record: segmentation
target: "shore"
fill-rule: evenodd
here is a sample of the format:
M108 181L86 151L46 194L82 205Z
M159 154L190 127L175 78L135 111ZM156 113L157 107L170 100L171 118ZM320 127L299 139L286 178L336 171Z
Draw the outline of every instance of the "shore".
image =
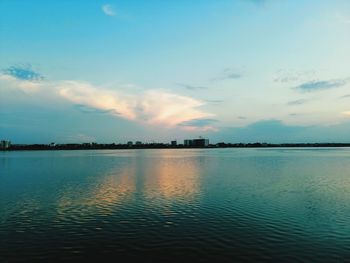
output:
M223 148L267 148L288 147L292 148L315 147L350 147L350 143L284 143L280 144L260 143L238 143L234 144L230 143L225 143L211 144L205 147L190 147L182 145L174 145L159 143L142 144L138 145L118 144L113 143L109 144L85 143L81 144L75 143L77 144L54 144L56 145L48 144L14 144L9 147L4 149L0 149L0 151L5 151L38 150L98 150L113 149L117 150L128 149L195 149L202 148L200 149Z

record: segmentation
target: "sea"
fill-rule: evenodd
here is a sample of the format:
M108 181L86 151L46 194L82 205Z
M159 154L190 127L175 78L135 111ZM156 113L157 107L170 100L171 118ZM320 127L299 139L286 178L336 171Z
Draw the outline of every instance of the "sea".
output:
M16 151L0 152L0 262L78 262L82 261L117 262L350 262L350 148L227 148L223 149L150 149L104 150L40 151Z

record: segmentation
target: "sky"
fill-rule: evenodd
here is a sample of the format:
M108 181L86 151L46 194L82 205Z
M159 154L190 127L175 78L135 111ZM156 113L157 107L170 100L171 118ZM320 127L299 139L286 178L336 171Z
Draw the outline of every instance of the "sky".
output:
M202 136L216 142L350 142L350 1L346 0L159 0L117 0L113 1L53 0L0 0L0 139L7 139L15 143L67 143L76 142L123 143L127 141L166 142Z

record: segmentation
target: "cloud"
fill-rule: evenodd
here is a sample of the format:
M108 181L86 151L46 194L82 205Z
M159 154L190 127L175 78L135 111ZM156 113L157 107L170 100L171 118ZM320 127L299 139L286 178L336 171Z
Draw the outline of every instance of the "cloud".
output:
M224 139L226 140L224 141L237 143L242 142L289 142L290 138L298 137L299 129L298 127L288 127L284 125L281 121L277 120L264 120L242 127L230 127L224 128L216 135L220 141Z
M242 74L236 72L229 68L225 68L222 72L220 76L215 78L211 79L211 81L218 81L234 79L238 79L242 77Z
M217 131L217 129L213 126L212 125L218 122L218 120L210 118L199 118L197 119L193 119L182 122L178 124L178 126L183 127L184 127L188 130L192 130L211 131Z
M343 114L350 117L350 111L346 111L342 112L342 114Z
M350 98L350 94L347 94L340 97L341 98Z
M273 81L279 83L307 82L308 80L313 79L316 77L317 72L313 70L308 70L298 71L287 69L279 69L275 74Z
M106 15L111 16L115 16L116 14L116 12L113 6L109 4L106 4L102 5L102 10Z
M256 142L279 143L288 143L327 142L349 142L350 122L345 122L334 125L324 126L305 126L287 125L279 120L264 120L242 127L231 127L223 128L218 132L211 135L211 141L221 141L223 140L227 142L238 143L252 143Z
M208 119L194 119L180 123L179 126L196 126L201 127L205 126L218 122L218 120L214 119L206 118Z
M137 107L139 110L137 113L138 116L142 116L148 123L156 124L160 124L170 126L175 126L180 123L193 119L200 118L204 118L213 116L213 114L207 113L200 110L199 111L199 107L204 105L205 103L195 99L185 96L175 94L160 90L150 90L146 91L138 97Z
M26 93L28 93L37 92L41 87L43 83L41 82L35 81L31 81L19 79L13 76L5 74L0 74L0 81L6 82L8 88L18 89Z
M337 79L337 80L317 81L311 81L303 83L294 88L300 91L309 92L323 90L329 89L336 88L343 86L347 83L347 80L343 79Z
M31 65L29 63L28 65L20 66L12 66L7 68L3 70L3 74L14 78L19 80L34 81L40 81L44 79L44 77L39 73L33 70Z
M112 109L108 110L102 110L94 108L85 105L79 104L77 104L73 106L78 110L83 113L96 114L116 114L118 115L119 113Z
M236 118L243 120L248 119L244 116L239 116Z
M194 86L186 84L178 83L176 84L180 86L181 86L189 90L195 90L208 89L208 87L200 86Z
M35 93L35 99L45 102L49 101L53 103L60 101L72 103L75 108L85 113L102 113L129 120L140 123L162 126L163 127L174 127L181 123L194 119L208 118L214 115L199 109L206 103L193 98L172 93L165 90L157 89L146 90L142 92L129 93L116 89L105 89L98 87L86 82L76 81L42 81L39 88L31 91ZM19 80L4 74L0 76L0 81L7 83L0 86L11 86L11 88L23 89L24 86L33 82L25 80Z
M237 73L231 73L227 74L224 78L225 79L236 79L241 78L241 75Z
M275 82L286 83L298 81L300 79L296 76L285 76L281 77L276 77L274 80Z
M41 74L33 70L31 64L26 64L28 65L13 66L3 69L0 73L0 81L5 81L10 87L14 88L18 88L24 92L29 93L38 91L43 84L44 78Z
M300 100L296 100L288 102L287 105L294 106L295 105L299 105L304 104L309 100L302 99L298 99Z
M206 102L214 104L219 104L224 102L224 100L205 100Z
M115 114L119 113L124 118L132 120L137 119L131 105L128 99L122 96L115 91L109 90L98 89L88 83L79 82L75 81L64 81L59 83L58 83L57 87L59 95L67 100L77 104L84 105L93 108L106 111L110 111Z

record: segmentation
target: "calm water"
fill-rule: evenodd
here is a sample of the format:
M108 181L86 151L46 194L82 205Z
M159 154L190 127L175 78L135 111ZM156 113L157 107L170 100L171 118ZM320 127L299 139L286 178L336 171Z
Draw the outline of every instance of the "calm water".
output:
M37 261L93 259L101 261L108 258L119 260L139 259L145 262L155 260L163 262L187 260L212 262L216 259L223 261L302 261L339 262L350 260L350 148L290 149L276 149L145 150L101 151L4 152L0 152L0 261Z

